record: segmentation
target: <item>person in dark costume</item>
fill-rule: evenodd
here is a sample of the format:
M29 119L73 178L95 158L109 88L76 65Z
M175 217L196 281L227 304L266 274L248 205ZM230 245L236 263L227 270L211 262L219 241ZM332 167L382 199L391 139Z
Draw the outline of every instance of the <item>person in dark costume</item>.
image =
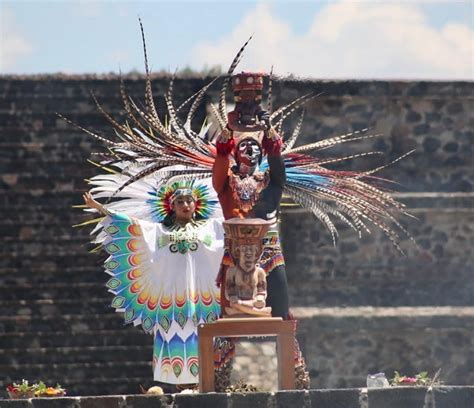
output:
M225 218L260 218L273 223L264 240L264 249L258 264L267 274L268 295L266 303L272 308L272 316L287 320L292 318L289 311L288 287L284 259L281 248L277 224L279 207L286 179L285 167L281 154L281 137L270 124L269 115L260 105L264 74L244 72L233 76L232 83L236 105L234 111L229 113L227 125L218 138L216 146L217 153L212 172L213 186L217 193ZM295 364L297 388L309 388L309 376L297 341L295 347ZM217 282L223 291L226 269L234 263L226 250ZM263 154L267 155L268 169L260 170ZM221 293L222 312L227 307L225 296ZM235 165L231 167L231 153L234 153Z

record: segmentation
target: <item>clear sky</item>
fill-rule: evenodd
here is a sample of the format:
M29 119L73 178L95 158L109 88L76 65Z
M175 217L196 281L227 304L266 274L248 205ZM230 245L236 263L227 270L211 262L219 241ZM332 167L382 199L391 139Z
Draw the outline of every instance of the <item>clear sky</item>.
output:
M198 71L206 67L222 66L225 70L239 48L252 33L253 37L240 68L268 71L273 64L275 73L321 78L442 79L474 79L474 21L473 1L366 0L302 1L244 1L178 1L108 1L66 0L46 1L0 0L0 73L95 73L143 71L143 61L138 16L143 20L150 63L154 71L190 67Z

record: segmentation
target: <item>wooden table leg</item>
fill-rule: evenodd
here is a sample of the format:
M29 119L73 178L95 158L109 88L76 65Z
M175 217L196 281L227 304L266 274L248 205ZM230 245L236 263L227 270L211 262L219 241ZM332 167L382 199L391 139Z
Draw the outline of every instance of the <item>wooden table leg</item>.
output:
M291 390L295 388L294 355L294 334L293 323L290 321L284 321L280 318L272 318L268 319L260 318L232 318L219 320L213 323L198 325L198 332L199 356L199 389L201 393L215 391L214 374L214 358L213 341L214 337L243 337L247 336L251 337L260 335L267 336L277 335L278 379L278 386L279 390Z
M277 337L278 374L278 390L291 390L295 389L294 355L294 338L292 333L280 333Z
M201 393L206 392L211 392L215 391L214 378L214 367L213 344L213 337L199 332L200 325L198 329L199 347L199 363L200 367L199 386L199 390Z

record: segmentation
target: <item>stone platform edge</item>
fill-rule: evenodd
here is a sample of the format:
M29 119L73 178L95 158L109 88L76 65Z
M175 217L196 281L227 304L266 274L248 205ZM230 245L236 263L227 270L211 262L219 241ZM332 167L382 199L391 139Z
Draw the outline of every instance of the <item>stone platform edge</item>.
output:
M87 396L53 398L38 398L19 400L0 400L0 407L9 408L154 408L249 408L255 407L262 408L400 408L474 408L474 386L438 386L436 387L394 387L382 389L327 389L323 390L267 392L243 394L237 393L178 394L167 394L159 396L143 395Z

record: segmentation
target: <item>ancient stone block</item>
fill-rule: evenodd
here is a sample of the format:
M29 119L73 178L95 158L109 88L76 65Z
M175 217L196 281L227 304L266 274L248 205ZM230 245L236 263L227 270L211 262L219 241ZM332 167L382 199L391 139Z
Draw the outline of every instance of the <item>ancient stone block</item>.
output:
M435 402L435 408L470 408L474 407L474 386L466 387L455 387L444 386L440 387L435 387L433 391L433 399Z
M79 398L71 397L62 397L60 398L35 398L31 399L31 403L33 408L77 408L79 402Z
M125 405L125 397L121 396L94 396L90 397L80 397L79 403L77 408L123 408Z
M345 389L343 390L310 390L309 395L311 402L311 407L324 408L359 408L359 389Z
M147 395L129 395L125 397L125 408L147 408L151 407L156 408L168 408L172 406L172 396L168 394L167 396L166 394L161 396Z
M269 408L269 403L271 397L269 393L249 393L245 394L235 393L231 393L230 400L232 408L246 408L250 407L261 408Z
M411 387L393 387L395 388L375 389L368 389L368 403L370 408L419 408L424 406L427 389L425 388Z
M224 393L211 393L207 394L194 394L186 395L176 394L174 398L174 403L173 408L205 408L209 407L218 408L227 408L229 404L230 397Z
M310 407L311 401L310 401L308 392L304 391L281 391L275 393L276 408L283 408L294 407L303 408Z

